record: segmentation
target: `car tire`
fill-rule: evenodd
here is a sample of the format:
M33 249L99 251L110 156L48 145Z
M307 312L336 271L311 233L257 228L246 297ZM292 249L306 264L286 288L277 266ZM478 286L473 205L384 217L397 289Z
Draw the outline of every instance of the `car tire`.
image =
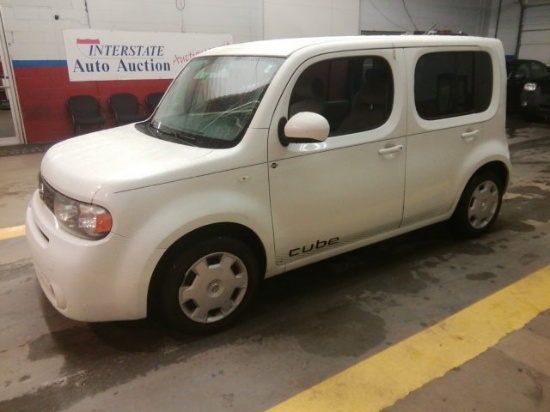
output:
M480 236L489 231L498 216L502 204L503 190L504 185L501 179L494 172L488 171L477 173L472 177L465 188L460 199L453 215L450 221L451 226L458 235L471 238Z
M214 333L226 328L235 322L241 315L254 297L260 282L260 277L258 261L250 247L239 239L227 237L216 237L182 247L181 253L177 253L169 264L160 289L160 302L162 310L168 321L179 330L193 334L205 334Z

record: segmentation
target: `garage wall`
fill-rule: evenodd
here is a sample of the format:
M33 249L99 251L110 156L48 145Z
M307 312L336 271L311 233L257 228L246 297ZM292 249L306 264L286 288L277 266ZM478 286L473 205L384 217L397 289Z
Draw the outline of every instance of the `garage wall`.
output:
M264 39L337 35L359 35L359 23L358 19L360 0L264 0Z
M90 17L90 26L94 29L183 32L214 33L227 33L232 34L235 42L242 42L256 40L263 38L262 15L263 8L261 0L87 0L88 9Z
M521 6L519 0L502 0L500 10L500 16L498 20L497 36L503 43L505 54L511 58L515 57L521 18ZM494 13L496 15L498 12L498 8Z
M539 60L550 66L550 5L543 6L529 7L524 11L523 24L518 56L520 58Z
M261 0L23 0L0 0L13 59L27 58L31 55L33 59L64 59L62 31L66 29L80 29L87 28L112 30L180 32L232 33L235 43L263 38L262 17L263 8Z
M459 1L441 0L361 0L360 27L362 31L388 31L403 32L426 31L434 26L440 30L451 30L455 32L461 31L470 35L489 36L491 24L491 13L495 2L491 0L463 0Z
M231 33L234 42L239 42L284 37L358 34L362 31L401 32L429 30L435 23L437 29L467 32L472 35L491 36L497 35L503 41L506 53L513 56L516 49L521 11L518 0L179 0L0 0L0 6L6 30L6 38L14 69L14 75L28 142L60 140L72 136L72 126L64 104L69 95L87 93L98 97L106 108L108 96L117 91L132 91L142 100L147 93L167 88L169 80L155 80L107 82L69 82L63 36L64 29L85 29L174 32ZM535 57L550 64L550 6L541 6L526 9L519 57ZM497 30L497 12L499 5L501 9Z
M231 34L235 43L263 38L263 6L261 0L0 0L0 6L5 26L9 52L13 65L16 88L20 103L27 143L45 142L65 139L73 135L72 124L64 104L69 96L79 94L90 94L98 97L109 119L109 125L113 124L112 116L108 109L108 97L115 92L132 92L143 102L146 95L151 92L165 90L170 80L146 80L73 83L69 82L63 37L63 29L91 29L181 32L226 33Z

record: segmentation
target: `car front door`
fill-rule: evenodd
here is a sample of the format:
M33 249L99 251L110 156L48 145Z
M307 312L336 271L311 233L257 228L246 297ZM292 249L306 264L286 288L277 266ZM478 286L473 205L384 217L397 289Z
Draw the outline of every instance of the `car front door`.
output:
M364 244L400 227L403 209L406 157L405 123L403 119L404 76L397 62L402 54L398 51L378 51L374 54L312 59L301 67L291 79L275 113L274 124L301 111L317 112L329 121L330 134L327 140L321 142L281 144L279 137L281 128L275 125L270 129L268 159L272 214L277 264L290 268L319 259L319 253L325 256Z

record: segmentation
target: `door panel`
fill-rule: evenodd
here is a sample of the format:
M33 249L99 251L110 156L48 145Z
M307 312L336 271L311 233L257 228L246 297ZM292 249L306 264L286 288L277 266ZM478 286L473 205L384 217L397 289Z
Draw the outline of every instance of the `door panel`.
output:
M491 55L494 51L475 48L454 49L441 47L409 49L405 52L409 67L413 68L414 80L409 83L409 97L410 105L408 118L407 177L403 222L403 226L419 226L449 218L463 188L482 160L488 155L483 150L493 137L501 133L499 123L502 118L497 116L500 89L495 80L499 77L493 75L501 69L497 64L498 58Z
M320 253L326 256L337 253L338 248L350 249L368 243L373 237L399 228L403 211L406 158L406 121L405 110L406 80L403 49L337 52L314 57L288 70L292 74L275 110L268 138L268 159L275 249L277 265L295 267L317 260ZM323 142L311 143L293 143L284 148L279 139L279 122L306 103L309 111L316 111L328 120L330 128L329 138Z
M336 248L364 244L372 237L400 226L403 209L406 159L405 74L402 49L361 52L342 52L314 57L292 70L292 75L275 111L268 139L268 159L275 247L277 265L296 267L303 262L313 262L319 253L329 253ZM278 123L306 103L309 110L323 115L330 124L330 137L324 142L291 144L284 148L279 141ZM304 86L315 86L308 91Z
M467 127L458 127L409 136L408 144L407 179L403 225L407 226L431 220L440 218L451 213L464 179L464 170L468 156L479 144L482 137L480 130ZM463 133L470 133L477 130L475 135L463 137Z
M405 137L384 141L374 142L332 150L315 149L306 155L271 162L270 175L271 196L277 263L282 265L331 248L355 242L399 227L402 218L405 162Z

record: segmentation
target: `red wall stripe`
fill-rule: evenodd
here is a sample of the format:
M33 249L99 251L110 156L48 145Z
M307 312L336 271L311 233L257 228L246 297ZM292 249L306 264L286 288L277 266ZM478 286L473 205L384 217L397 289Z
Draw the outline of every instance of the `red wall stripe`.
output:
M164 92L170 83L170 80L163 79L155 80L137 80L90 82L69 82L67 67L14 67L15 80L19 98L25 131L28 143L37 143L63 140L73 136L73 126L66 108L66 101L71 95L87 94L97 97L107 117L107 127L114 127L114 119L108 105L108 97L115 93L126 92L134 94L142 104L146 114L145 98L147 94L154 92Z

